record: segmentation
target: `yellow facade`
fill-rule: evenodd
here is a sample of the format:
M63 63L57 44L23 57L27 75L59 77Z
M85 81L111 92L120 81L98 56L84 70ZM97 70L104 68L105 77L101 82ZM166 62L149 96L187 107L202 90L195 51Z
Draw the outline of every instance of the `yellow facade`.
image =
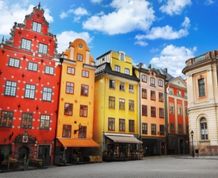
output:
M138 136L139 132L138 124L139 120L138 101L138 82L133 70L132 59L121 52L109 51L109 52L97 58L97 66L95 84L95 105L94 130L94 137L97 142L102 146L102 151L104 151L104 134L108 133L121 134L130 134ZM109 129L108 120L110 118L114 118L115 122L114 129ZM125 102L125 109L119 109L119 100L124 98ZM134 131L129 131L129 120L134 120ZM115 108L109 106L110 104L109 97L113 97L115 100ZM125 129L120 129L120 123L119 119L125 119ZM129 109L129 100L134 101L134 109L132 110ZM115 81L115 88L110 88L110 80ZM124 87L120 90L120 84L123 83ZM133 85L133 89L129 89L129 85ZM115 69L119 67L119 71ZM120 56L124 54L123 58ZM129 74L127 74L127 69L128 71Z
M81 39L77 39L71 43L70 42L69 48L65 51L64 55L64 59L62 64L61 79L61 84L59 106L58 118L57 127L57 137L64 147L72 146L73 147L90 147L94 146L92 142L87 142L87 140L91 140L93 136L93 128L94 94L94 86L95 72L94 61L90 54L89 49L85 41ZM85 86L85 89L81 89L82 86ZM79 142L78 139L82 139Z

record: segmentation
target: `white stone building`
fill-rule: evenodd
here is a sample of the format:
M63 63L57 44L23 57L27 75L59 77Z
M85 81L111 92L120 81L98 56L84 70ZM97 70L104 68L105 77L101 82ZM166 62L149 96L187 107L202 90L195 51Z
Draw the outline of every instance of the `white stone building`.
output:
M218 50L214 51L211 51L198 57L192 58L186 61L186 66L183 70L183 72L187 77L188 106L189 120L189 126L190 144L192 147L191 131L193 131L193 140L195 153L199 153L201 155L218 155Z

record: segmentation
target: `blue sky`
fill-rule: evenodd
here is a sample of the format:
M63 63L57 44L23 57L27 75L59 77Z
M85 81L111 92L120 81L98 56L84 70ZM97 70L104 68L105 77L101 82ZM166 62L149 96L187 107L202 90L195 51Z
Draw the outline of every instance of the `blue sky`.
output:
M133 58L135 64L141 62L147 65L150 63L154 66L163 68L167 67L170 73L174 75L180 75L185 62L188 58L202 54L210 50L218 49L218 33L217 29L218 25L218 4L217 0L155 0L151 1L143 0L46 0L42 0L41 5L45 10L45 15L50 24L50 31L57 35L58 43L58 51L60 52L68 47L69 42L78 37L85 39L88 43L92 54L95 58L109 50L123 51ZM9 33L14 21L22 22L25 15L30 13L33 6L37 5L39 1L29 0L0 0L0 12L1 16L0 23L1 23L0 34L8 37Z

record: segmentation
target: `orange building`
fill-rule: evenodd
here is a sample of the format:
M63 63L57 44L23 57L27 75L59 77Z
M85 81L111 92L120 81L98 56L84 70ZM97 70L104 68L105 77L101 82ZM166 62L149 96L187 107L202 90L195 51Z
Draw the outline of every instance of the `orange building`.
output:
M159 70L151 68L143 68L140 64L138 67L140 79L140 89L141 121L141 136L143 144L144 155L156 155L165 154L165 119L164 106L165 76Z
M57 138L58 142L56 150L56 162L62 163L72 163L76 161L86 161L92 153L94 147L98 147L98 144L92 140L93 134L93 121L94 99L94 91L95 69L94 59L90 54L89 49L85 41L81 39L77 39L71 43L70 43L69 47L63 54L61 60L62 64L61 79L61 87L60 92L58 116L57 129Z

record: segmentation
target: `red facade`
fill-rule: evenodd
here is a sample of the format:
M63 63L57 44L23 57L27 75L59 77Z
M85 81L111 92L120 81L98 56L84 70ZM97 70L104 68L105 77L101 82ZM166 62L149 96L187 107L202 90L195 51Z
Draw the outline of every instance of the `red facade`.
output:
M44 10L39 7L34 7L33 12L25 17L24 24L19 24L15 23L11 31L11 38L5 42L2 42L0 48L0 152L2 161L10 156L22 161L26 156L30 159L42 158L47 163L51 163L53 154L56 125L59 85L59 77L60 73L59 68L54 58L56 51L56 37L48 32L49 25L44 16Z

